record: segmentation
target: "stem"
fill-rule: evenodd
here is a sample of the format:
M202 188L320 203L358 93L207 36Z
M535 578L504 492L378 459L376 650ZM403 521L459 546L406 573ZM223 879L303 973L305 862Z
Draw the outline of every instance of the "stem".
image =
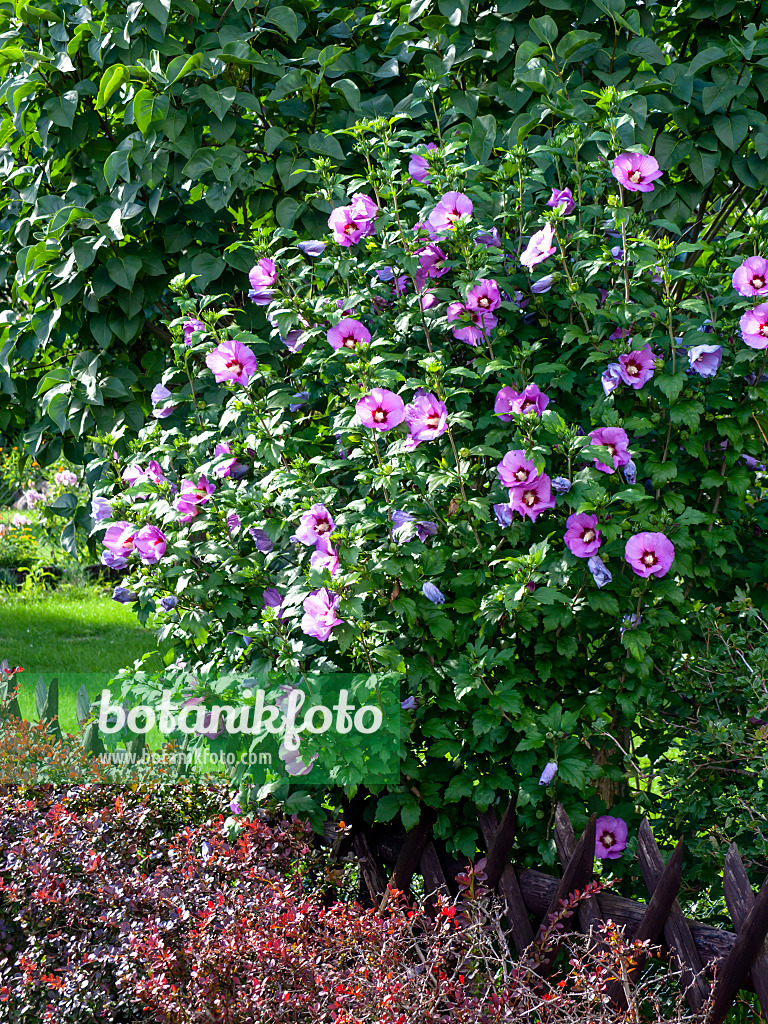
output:
M184 368L190 384L195 411L201 430L205 429L198 405L193 379L188 366L188 357L189 353L185 349L184 358Z
M440 120L435 101L435 93L433 89L431 93L430 97L434 113L437 133L441 149L442 149L442 135L440 125Z
M568 268L564 250L558 234L556 224L553 222L554 237L558 245L560 260L562 264L565 275L570 285L574 284L573 279ZM579 308L578 312L584 325L585 330L589 335L589 326L583 312Z
M360 638L363 649L368 665L369 670L371 675L375 675L370 656L365 640L363 631L361 627Z
M622 218L621 230L622 242L622 258L624 279L625 303L629 304L629 280L627 250L626 223ZM623 209L624 207L624 190L621 183L619 183L620 198Z
M394 540L393 539L391 505L387 486L385 482L382 482L382 488L384 492L387 508L387 513L388 529L390 541ZM372 439L376 453L377 461L383 477L384 477L384 469L380 455L377 438L374 435Z
M467 499L460 467L460 462L453 435L452 428L448 425L447 430L454 456L460 489L463 501L466 503ZM470 518L468 518L469 523L479 547L482 543L475 527Z
M453 436L452 428L448 426L447 430L454 455L460 489L463 501L467 500L461 472L459 459Z

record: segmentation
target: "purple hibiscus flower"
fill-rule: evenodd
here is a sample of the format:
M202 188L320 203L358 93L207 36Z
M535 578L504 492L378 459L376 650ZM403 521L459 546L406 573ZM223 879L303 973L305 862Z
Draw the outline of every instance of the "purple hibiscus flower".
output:
M320 503L316 503L308 510L302 514L300 524L296 531L295 538L305 545L315 545L323 538L330 536L336 525L328 509Z
M721 364L723 353L722 346L716 345L697 345L688 350L690 370L703 377L711 377L715 376Z
M768 347L768 302L757 305L744 313L740 320L740 328L743 340L751 348L760 350Z
M653 182L662 176L657 160L653 157L642 153L630 153L626 152L616 156L611 173L627 191L653 192L654 188Z
M206 356L205 363L213 373L217 383L227 382L235 382L247 387L250 377L255 373L257 366L257 360L251 349L236 340L226 340Z
M363 425L372 429L382 431L387 431L401 424L405 417L405 406L403 401L399 396L388 390L379 388L373 388L370 393L358 400L355 407L357 416Z
M551 196L546 205L551 208L559 208L562 215L567 216L571 214L575 209L576 205L570 188L566 188L561 190L553 188Z
M550 478L546 475L540 475L531 481L510 490L510 507L533 521L543 512L555 508L555 497L552 493Z
M602 816L597 819L596 825L595 858L617 860L626 848L628 837L628 826L622 819L610 816Z
M656 357L651 350L650 346L646 345L642 350L634 350L618 357L619 373L623 382L635 389L641 389L654 375L656 364Z
M658 532L642 532L632 536L627 540L625 548L625 559L637 575L647 579L652 575L660 577L666 575L673 562L675 554L674 544L662 533Z
M335 626L343 624L344 620L338 617L337 613L341 598L339 594L332 594L326 587L313 592L305 598L303 605L304 613L300 625L301 631L322 641L327 640Z
M424 156L417 154L413 154L410 159L408 169L409 176L414 180L420 183L425 183L431 176L431 171L429 163ZM434 143L428 143L423 149L428 152L436 152L440 148Z
M447 406L431 393L416 395L412 403L405 408L405 420L408 426L410 433L405 445L407 450L414 450L420 443L440 437L447 429Z
M554 233L553 226L549 223L531 237L526 248L520 257L520 261L523 266L530 270L535 266L547 259L555 253L556 249L553 245Z
M613 473L616 469L626 465L630 460L630 455L628 449L629 438L625 431L621 428L602 427L592 431L589 436L593 444L607 447L613 459L613 467L609 466L595 458L594 462L595 468L604 473Z
M750 297L768 295L768 260L760 256L754 256L746 259L735 271L732 278L732 285L739 295Z
M598 516L584 513L576 513L569 516L566 521L566 531L564 539L566 545L572 553L578 557L589 557L596 554L601 544L601 535L597 528L598 524Z

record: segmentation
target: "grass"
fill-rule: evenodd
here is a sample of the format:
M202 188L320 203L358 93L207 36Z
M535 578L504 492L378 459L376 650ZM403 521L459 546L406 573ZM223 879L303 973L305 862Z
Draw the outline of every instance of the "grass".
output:
M55 675L59 678L60 724L65 731L78 731L74 697L83 682L93 700L120 668L132 665L135 660L156 647L153 630L138 625L134 613L94 587L64 586L35 596L0 595L0 659L7 658L10 666L22 666L20 698L22 716L34 719L34 690L40 674L47 681Z

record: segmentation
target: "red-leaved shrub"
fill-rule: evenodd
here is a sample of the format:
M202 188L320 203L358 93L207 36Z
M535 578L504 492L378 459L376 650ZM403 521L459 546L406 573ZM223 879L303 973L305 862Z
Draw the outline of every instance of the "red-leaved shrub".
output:
M603 997L612 976L628 972L641 950L626 942L620 931L609 927L598 944L567 935L563 927L583 896L572 897L521 961L509 957L499 906L482 891L480 872L462 875L463 895L456 906L439 899L435 918L395 897L384 915L350 902L325 905L319 852L309 826L294 820L241 819L239 836L227 839L220 813L227 791L210 787L156 787L120 793L101 785L60 792L40 789L24 794L7 786L0 813L0 1019L37 1024L375 1024L477 1024L525 1020L548 1024L621 1024L637 1019L660 1023L681 1020L670 973L659 971L649 990L635 989L635 1006L628 1012L610 1010ZM536 970L560 948L559 966L548 982ZM636 1017L643 1005L652 1015Z

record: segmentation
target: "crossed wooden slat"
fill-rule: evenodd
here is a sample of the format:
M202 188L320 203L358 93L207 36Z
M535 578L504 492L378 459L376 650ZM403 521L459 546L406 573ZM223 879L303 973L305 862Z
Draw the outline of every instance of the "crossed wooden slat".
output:
M638 860L650 896L647 906L607 893L581 900L576 915L581 932L592 936L607 915L625 925L628 938L657 942L661 935L678 965L683 989L690 1008L700 1017L707 1009L707 1024L722 1024L740 989L751 983L764 1011L768 1010L768 878L757 895L752 889L736 845L730 846L724 868L724 895L737 935L686 920L677 899L681 885L684 848L681 839L666 865L648 823L644 819L638 833ZM557 805L555 817L555 841L562 869L560 880L528 869L517 873L510 860L516 837L515 802L510 800L500 823L493 809L479 814L479 826L486 848L486 885L501 894L514 947L519 956L535 940L530 913L543 918L542 927L571 892L583 890L592 877L595 847L595 815L578 840L563 806ZM385 909L393 890L408 892L415 872L422 873L427 894L451 892L443 865L432 837L432 819L427 817L406 835L388 884L385 871L363 828L352 839L363 878L374 903ZM626 1005L629 984L635 981L643 965L642 957L623 979L614 979L607 992L617 1005ZM554 955L536 968L544 977L551 970ZM705 975L705 961L716 977L712 993Z

